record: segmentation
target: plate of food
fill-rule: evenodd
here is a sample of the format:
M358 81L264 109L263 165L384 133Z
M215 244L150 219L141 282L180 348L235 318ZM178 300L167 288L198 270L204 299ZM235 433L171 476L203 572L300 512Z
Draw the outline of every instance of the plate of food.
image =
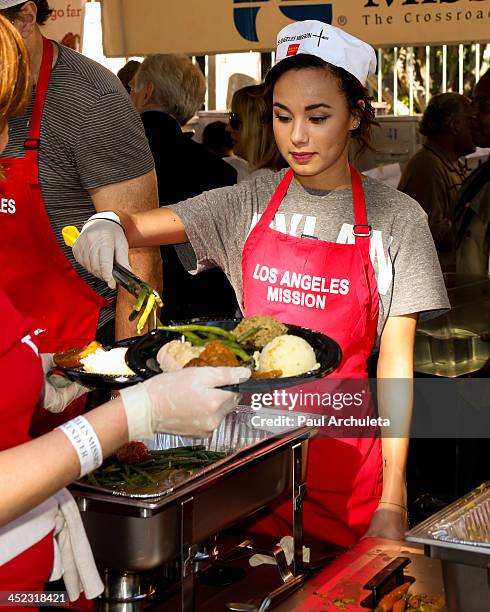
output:
M53 359L56 367L53 373L59 373L71 380L93 389L121 389L143 381L144 378L132 371L127 364L126 359L127 351L132 344L141 339L141 337L135 337L126 339L104 346L98 342L94 341L83 347L77 348L54 354Z
M331 338L319 332L293 325L287 325L268 315L256 315L245 319L193 319L161 327L138 339L129 346L126 358L127 364L135 374L143 378L148 378L163 371L170 372L186 367L219 366L245 366L252 370L252 378L238 387L241 392L256 392L288 387L324 377L333 372L340 365L342 354L339 345Z

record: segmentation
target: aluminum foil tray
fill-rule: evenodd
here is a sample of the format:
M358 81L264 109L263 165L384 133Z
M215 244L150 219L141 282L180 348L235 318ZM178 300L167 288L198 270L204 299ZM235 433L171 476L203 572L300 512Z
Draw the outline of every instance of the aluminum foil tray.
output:
M490 556L490 481L465 496L412 529L407 535L407 540L424 544L429 544L435 546L444 546L482 553Z
M192 538L194 544L200 543L257 511L268 506L276 500L290 495L293 487L293 448L300 448L302 459L302 478L306 478L306 463L309 439L317 430L311 426L253 428L250 417L255 413L250 407L240 408L225 419L212 437L206 440L193 440L178 436L158 435L151 443L152 448L163 448L202 443L210 450L231 452L228 456L195 473L170 487L151 494L128 494L76 482L70 488L81 512L83 522L97 563L100 567L119 572L140 572L154 569L171 560L180 557L182 549L181 534L184 508L192 504ZM275 416L288 415L287 411L270 410ZM261 410L261 416L265 416L265 410Z
M226 417L211 437L206 439L189 438L177 435L157 434L153 440L146 442L150 450L157 450L187 446L203 445L208 450L228 453L226 457L196 472L191 476L184 478L171 486L164 484L152 491L143 493L119 491L78 481L74 483L84 489L119 497L123 498L144 500L169 495L182 487L238 458L240 454L262 442L298 428L276 426L269 428L258 428L251 425L251 417L257 413L248 406L240 406ZM260 413L261 417L276 416L283 414L291 414L286 411L270 410L262 408Z

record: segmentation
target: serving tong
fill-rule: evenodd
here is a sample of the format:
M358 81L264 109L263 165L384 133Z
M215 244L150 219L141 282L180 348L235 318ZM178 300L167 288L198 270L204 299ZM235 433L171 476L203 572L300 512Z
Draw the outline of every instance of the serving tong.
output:
M157 308L163 307L163 302L158 292L147 283L137 276L131 271L114 260L113 265L113 277L115 281L132 295L136 297L136 301L129 316L129 321L134 321L142 311L141 315L136 326L139 335L148 321L149 330L157 328L161 324L157 316ZM74 226L67 226L62 229L62 234L65 244L72 248L81 232Z

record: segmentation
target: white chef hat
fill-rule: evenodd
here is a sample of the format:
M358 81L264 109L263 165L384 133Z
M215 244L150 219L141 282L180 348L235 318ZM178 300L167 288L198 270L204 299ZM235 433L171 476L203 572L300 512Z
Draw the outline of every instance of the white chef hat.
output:
M307 20L292 23L281 30L277 37L276 65L287 58L302 54L312 55L318 57L331 64L342 68L354 76L365 86L368 76L375 73L377 64L375 51L370 45L334 26L315 20Z
M23 4L28 0L0 0L0 10L6 9L17 5Z

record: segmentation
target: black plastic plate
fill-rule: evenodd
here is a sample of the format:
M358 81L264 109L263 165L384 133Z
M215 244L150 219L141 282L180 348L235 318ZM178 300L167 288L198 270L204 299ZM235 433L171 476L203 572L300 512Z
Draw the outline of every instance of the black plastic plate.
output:
M61 372L68 378L73 381L94 389L111 390L117 390L142 382L146 378L137 374L133 376L116 376L102 375L93 373L89 373L80 368L61 368L56 366L53 372ZM130 347L145 337L143 336L128 338L102 347L107 350L124 347ZM128 361L126 353L126 363Z
M287 325L289 333L303 338L311 345L315 353L319 368L298 376L269 379L253 379L229 388L230 390L244 392L266 392L272 389L277 389L289 387L324 377L333 372L340 364L342 357L342 353L338 344L328 336L310 329L292 325ZM162 346L170 341L183 338L180 333L155 330L139 338L129 347L126 360L130 368L139 376L146 379L162 372L155 357ZM195 319L177 322L176 325L193 324L216 326L228 330L234 329L242 319Z

